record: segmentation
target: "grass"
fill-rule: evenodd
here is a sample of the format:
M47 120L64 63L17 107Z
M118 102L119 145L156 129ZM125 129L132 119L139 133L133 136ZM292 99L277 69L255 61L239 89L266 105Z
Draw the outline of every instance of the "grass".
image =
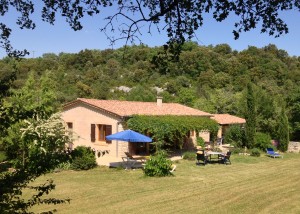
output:
M296 213L300 213L300 172L299 168L300 154L285 154L283 159L279 158L275 159L264 156L256 157L233 155L231 159L233 165L211 164L204 166L196 166L195 161L181 160L176 162L177 168L173 177L156 178L144 177L142 170L127 170L110 169L102 167L87 171L65 171L58 173L53 173L40 178L36 182L40 183L50 178L54 179L57 188L49 195L58 198L70 198L72 203L52 206L42 205L35 207L34 211L40 212L49 209L57 209L58 213L175 213Z

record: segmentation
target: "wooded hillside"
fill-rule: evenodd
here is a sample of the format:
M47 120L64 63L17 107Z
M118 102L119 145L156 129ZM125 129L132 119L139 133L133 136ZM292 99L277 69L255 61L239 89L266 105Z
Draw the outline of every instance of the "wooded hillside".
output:
M0 59L0 84L1 92L0 97L8 97L10 93L10 80L12 80L12 88L17 89L22 88L30 75L36 80L32 85L33 90L38 91L41 86L39 79L46 75L51 78L51 87L55 90L56 102L51 104L57 106L80 97L102 99L134 100L141 101L155 101L157 94L163 96L163 102L176 102L212 113L227 113L245 117L246 93L247 83L251 81L254 85L257 116L257 131L268 133L275 139L278 127L278 118L282 109L286 109L290 125L291 139L300 139L300 57L289 56L286 51L277 49L276 45L271 45L261 48L252 47L240 52L232 50L230 46L226 44L214 46L202 46L191 42L185 44L178 62L172 61L170 54L165 52L163 47L152 48L145 46L135 46L113 50L85 50L76 54L60 53L59 55L48 53L39 58L15 60L10 58Z

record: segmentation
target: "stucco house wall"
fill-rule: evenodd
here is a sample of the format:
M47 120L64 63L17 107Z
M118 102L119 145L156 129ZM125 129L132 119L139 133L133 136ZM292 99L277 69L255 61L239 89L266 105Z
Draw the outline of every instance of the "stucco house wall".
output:
M241 118L233 115L225 114L213 114L215 115L211 118L217 121L216 122L219 124L219 129L217 134L217 138L222 139L226 133L229 128L233 125L238 125L242 127L245 125L246 121L244 118Z
M211 114L195 109L175 103L162 103L162 99L158 97L156 102L121 101L115 100L102 100L79 98L78 99L65 104L62 113L62 118L67 124L68 129L71 129L74 134L74 139L72 148L75 148L80 145L90 147L95 150L96 157L99 152L107 151L110 153L98 158L97 156L97 161L99 165L106 165L107 162L122 161L121 157L124 157L124 152L130 152L132 145L131 143L120 141L113 141L109 142L105 141L105 136L119 132L124 130L124 119L136 114L141 115L182 115L207 117L211 117ZM205 141L209 141L209 132L204 132L200 134L204 139ZM195 141L190 143L195 145Z
M109 156L118 157L126 151L128 151L128 142L123 142L111 141L111 143L107 143L106 141L99 141L97 138L95 142L91 142L91 124L98 124L111 125L112 129L112 134L124 130L121 119L115 116L104 111L101 111L83 103L78 103L78 104L65 108L62 114L62 119L67 123L72 123L73 125L72 131L74 132L73 148L80 146L85 146L90 147L95 150L96 154L102 151L109 151Z

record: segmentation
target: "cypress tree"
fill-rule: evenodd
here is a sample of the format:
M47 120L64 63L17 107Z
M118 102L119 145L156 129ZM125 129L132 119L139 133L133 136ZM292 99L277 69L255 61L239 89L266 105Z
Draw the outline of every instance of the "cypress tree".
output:
M281 111L281 113L279 118L278 129L278 133L277 131L279 143L278 148L279 150L284 152L287 151L289 142L289 127L288 118L286 114L285 107L283 107Z
M246 110L246 116L245 114L246 122L246 133L245 131L246 137L246 145L248 148L252 148L254 144L254 139L256 131L256 111L255 100L252 83L251 82L247 84L247 90L246 103L247 101Z

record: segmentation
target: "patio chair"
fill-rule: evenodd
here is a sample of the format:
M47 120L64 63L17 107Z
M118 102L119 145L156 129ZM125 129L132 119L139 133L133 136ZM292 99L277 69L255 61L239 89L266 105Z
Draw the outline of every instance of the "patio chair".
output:
M172 164L171 168L172 168L170 171L171 173L175 171L177 167L175 164Z
M201 160L205 166L206 165L208 160L208 158L205 154L204 150L200 150L196 152L197 158L196 156L197 160L197 163L195 164L199 165Z
M134 156L132 155L128 152L124 152L127 158L130 158L128 159L139 161L143 163L146 162L146 157L144 156L140 156L136 155Z
M230 156L231 156L231 152L229 150L225 155L221 156L221 160L224 164L228 165L226 164L229 164L231 165Z
M217 140L217 145L220 146L223 144L223 137L219 138Z
M276 152L275 152L273 148L267 148L266 151L267 151L267 155L274 158L279 157L283 158L284 157L280 154Z
M135 168L138 162L139 161L135 159L129 154L130 153L126 154L127 152L124 153L127 155L124 157L122 157L123 162L126 170L129 169Z

